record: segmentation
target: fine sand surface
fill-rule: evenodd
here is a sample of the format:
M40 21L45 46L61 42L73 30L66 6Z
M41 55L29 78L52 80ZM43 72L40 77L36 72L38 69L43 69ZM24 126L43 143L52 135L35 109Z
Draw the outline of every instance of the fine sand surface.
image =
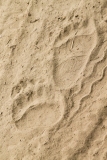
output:
M107 160L107 0L0 0L0 160Z

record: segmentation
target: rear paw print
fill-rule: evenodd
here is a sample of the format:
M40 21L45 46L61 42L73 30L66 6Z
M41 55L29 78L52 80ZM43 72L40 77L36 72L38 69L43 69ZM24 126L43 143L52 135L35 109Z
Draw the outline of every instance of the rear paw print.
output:
M14 101L12 105L12 117L15 124L17 128L21 130L32 129L39 127L46 128L51 126L55 124L61 118L63 109L58 100L55 100L55 102L51 101L46 102L48 101L43 100L43 98L40 99L40 96L42 96L42 89L41 87L38 94L38 90L36 91L32 90L34 89L28 89L26 92L26 89L27 85L22 93L18 94L18 97L17 95L15 99L14 97Z
M94 20L92 19L88 20L88 16L83 16L83 14L81 11L75 10L72 14L71 19L72 17L73 23L72 23L69 21L67 25L63 27L56 38L54 45L53 70L53 76L56 86L57 86L61 89L68 89L74 86L84 71L89 60L93 50L96 46L97 42L97 36ZM79 13L80 11L80 15Z
M68 89L75 85L75 84L81 75L85 68L92 51L96 45L96 36L93 32L93 34L87 35L81 35L77 36L72 40L70 39L66 41L58 47L55 48L54 53L54 58L53 63L54 61L53 72L53 77L56 85L61 89Z

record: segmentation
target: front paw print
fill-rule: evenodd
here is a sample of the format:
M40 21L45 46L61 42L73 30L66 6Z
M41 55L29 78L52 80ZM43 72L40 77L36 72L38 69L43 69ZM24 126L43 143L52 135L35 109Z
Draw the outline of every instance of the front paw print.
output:
M38 91L39 90L35 91L34 87L32 87L26 91L26 86L22 93L18 94L14 99L14 101L12 105L12 117L15 124L18 129L23 130L29 129L33 129L38 127L41 128L41 127L46 129L47 128L57 123L60 118L61 118L62 114L63 108L60 104L56 98L54 100L50 101L45 100L45 98L40 98L40 95L43 97L42 93L38 96ZM44 90L45 90L45 88L41 89Z

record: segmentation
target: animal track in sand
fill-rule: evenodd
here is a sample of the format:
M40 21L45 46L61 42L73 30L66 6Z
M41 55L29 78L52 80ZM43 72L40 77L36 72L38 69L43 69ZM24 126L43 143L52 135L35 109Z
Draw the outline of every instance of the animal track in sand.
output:
M22 90L24 91L19 93L19 89L18 88L18 92L17 91L17 87L15 86L12 91L16 96L14 96L13 100L12 109L12 118L17 128L21 130L32 129L33 129L37 127L47 128L55 124L59 121L62 116L63 108L58 100L58 99L57 95L54 99L54 103L52 100L52 102L47 100L46 97L44 99L42 93L38 95L38 88L35 92L34 89L33 90L31 86L29 89L25 89L30 85L28 83L30 82L27 82L26 85L27 86L23 88L23 86L20 87L20 90ZM43 88L42 90L44 90L47 88ZM16 94L16 91L18 93ZM21 85L16 85L19 86ZM41 90L41 86L40 88ZM16 87L16 90L15 89Z
M96 34L94 31L92 34L86 35L80 35L73 38L75 39L68 39L66 42L64 41L65 37L61 40L59 38L60 44L60 46L56 47L55 46L54 55L54 64L53 75L55 83L59 88L63 89L67 89L72 87L79 78L81 74L85 68L86 65L90 56L92 51L96 45ZM59 45L59 42L58 43Z
M20 120L16 120L15 123L17 127L17 128L21 129L25 129L35 127L33 126L40 127L48 127L57 122L59 118L60 113L59 106L55 106L54 104L42 103L44 104L33 105L35 106L29 106L27 110L25 111L26 112L21 115L23 116L18 119Z

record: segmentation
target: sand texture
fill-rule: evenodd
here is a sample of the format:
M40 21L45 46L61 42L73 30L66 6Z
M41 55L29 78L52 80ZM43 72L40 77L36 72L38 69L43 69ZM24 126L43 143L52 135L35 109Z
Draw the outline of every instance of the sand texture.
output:
M0 160L107 160L107 0L0 0Z

